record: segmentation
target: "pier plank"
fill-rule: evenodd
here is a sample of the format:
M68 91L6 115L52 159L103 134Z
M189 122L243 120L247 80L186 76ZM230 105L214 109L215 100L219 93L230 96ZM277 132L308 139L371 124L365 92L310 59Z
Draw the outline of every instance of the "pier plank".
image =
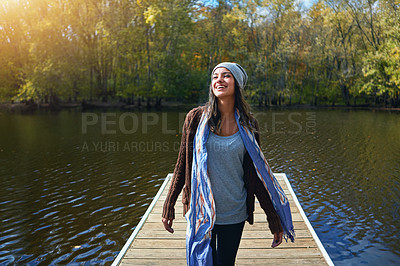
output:
M281 245L274 249L270 247L273 237L269 230L265 215L260 207L256 206L253 226L246 223L239 249L236 262L237 265L270 265L274 264L285 265L301 264L314 265L333 265L333 264L308 221L303 212L291 187L287 187L288 182L285 174L274 174L288 197L291 208L293 222L296 234L295 243L283 241ZM155 199L150 206L144 217L144 221L140 223L140 227L132 235L112 265L186 265L185 243L186 221L182 214L182 208L181 197L178 198L176 205L176 218L173 224L174 234L168 233L163 227L161 220L162 207L169 188L169 184L164 183ZM173 175L169 174L166 179L170 179Z

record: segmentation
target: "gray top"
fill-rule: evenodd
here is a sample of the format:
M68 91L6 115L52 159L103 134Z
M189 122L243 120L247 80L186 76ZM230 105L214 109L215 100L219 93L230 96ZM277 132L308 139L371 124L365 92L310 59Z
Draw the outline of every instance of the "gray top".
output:
M216 207L216 224L234 224L242 222L247 219L247 212L246 201L247 193L244 184L244 178L243 161L246 150L239 132L229 136L219 136L210 132L206 145L208 156L208 160L207 165Z

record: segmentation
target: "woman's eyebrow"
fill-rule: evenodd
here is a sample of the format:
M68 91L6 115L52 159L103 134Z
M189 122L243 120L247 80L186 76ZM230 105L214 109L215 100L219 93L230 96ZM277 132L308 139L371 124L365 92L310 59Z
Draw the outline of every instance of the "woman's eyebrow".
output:
M227 71L225 72L220 73L220 74L231 74L231 72ZM215 74L213 75L218 75L219 73L213 73Z

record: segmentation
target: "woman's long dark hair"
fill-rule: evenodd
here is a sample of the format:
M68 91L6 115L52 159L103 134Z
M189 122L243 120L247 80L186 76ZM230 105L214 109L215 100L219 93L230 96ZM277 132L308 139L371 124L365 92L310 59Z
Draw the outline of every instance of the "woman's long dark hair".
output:
M255 119L250 111L250 107L244 98L242 91L239 86L235 78L235 104L234 108L239 110L240 118L239 122L243 126L249 128L253 132L257 132ZM221 125L221 114L218 108L218 99L214 94L212 88L212 84L210 84L209 91L209 99L206 105L207 107L207 114L209 118L209 122L210 130L215 133L219 132Z

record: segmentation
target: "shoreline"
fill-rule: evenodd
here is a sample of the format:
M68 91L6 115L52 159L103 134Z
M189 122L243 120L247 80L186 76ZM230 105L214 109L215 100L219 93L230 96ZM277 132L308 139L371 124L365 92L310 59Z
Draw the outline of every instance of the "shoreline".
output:
M90 110L105 110L110 109L133 110L157 110L190 109L205 103L195 103L165 102L160 106L153 106L148 107L145 105L137 106L139 105L129 105L122 102L110 102L106 103L93 101L95 102L81 102L61 103L55 107L48 104L38 104L16 103L0 103L0 112L17 113L32 113L38 111L53 111L55 112L67 109L80 109L81 111ZM285 109L323 109L330 110L339 109L360 110L383 111L400 111L400 108L379 106L359 105L334 105L336 106L328 105L320 105L316 106L305 104L301 105L295 104L297 105L283 105L265 106L251 105L252 110Z

